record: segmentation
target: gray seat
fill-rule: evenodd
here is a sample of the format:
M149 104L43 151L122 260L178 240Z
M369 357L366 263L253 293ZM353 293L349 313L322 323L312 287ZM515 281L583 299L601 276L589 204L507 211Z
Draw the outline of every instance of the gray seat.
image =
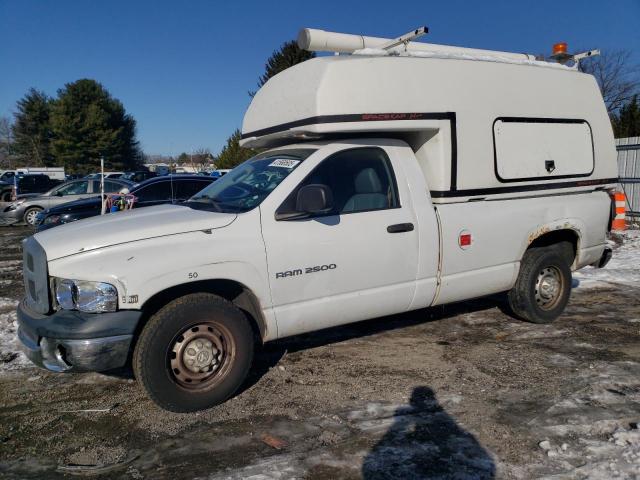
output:
M376 172L373 168L365 168L356 175L354 183L356 193L348 199L342 211L344 213L357 211L381 209L386 208L388 204L387 197L383 189L382 184Z

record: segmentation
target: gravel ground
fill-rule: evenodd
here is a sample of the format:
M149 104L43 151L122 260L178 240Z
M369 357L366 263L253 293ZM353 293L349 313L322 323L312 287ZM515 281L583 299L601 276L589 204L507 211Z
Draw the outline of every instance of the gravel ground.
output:
M117 374L53 374L30 366L15 346L15 305L22 294L19 240L30 232L25 228L0 229L0 476L7 478L66 478L70 475L99 475L106 478L321 479L346 478L493 478L516 479L543 478L581 479L640 478L640 286L636 281L640 236L631 233L617 240L626 243L613 254L624 260L601 273L589 270L576 276L571 302L565 314L552 325L531 325L506 317L496 299L485 299L398 315L276 342L263 348L248 382L237 396L220 406L197 414L174 414L161 411L148 400L126 370Z

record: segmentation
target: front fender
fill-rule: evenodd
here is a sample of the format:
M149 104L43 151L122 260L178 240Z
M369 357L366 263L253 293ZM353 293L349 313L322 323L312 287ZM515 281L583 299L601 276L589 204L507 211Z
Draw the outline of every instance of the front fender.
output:
M49 262L49 274L56 277L84 280L110 282L118 288L120 309L140 309L150 298L166 289L196 281L229 279L247 287L260 303L266 322L270 317L271 303L266 262L266 255L259 228L259 218L250 213L240 216L233 225L211 231L197 231L124 243L56 259Z

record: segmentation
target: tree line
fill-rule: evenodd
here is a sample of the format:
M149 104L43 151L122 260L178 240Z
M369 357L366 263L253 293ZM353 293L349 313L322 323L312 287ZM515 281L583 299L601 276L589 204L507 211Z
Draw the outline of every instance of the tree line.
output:
M81 79L66 85L57 91L57 96L53 98L32 87L17 103L13 124L5 118L0 125L0 138L4 138L5 159L21 166L52 167L64 167L67 173L88 173L99 169L101 156L105 159L106 166L112 170L133 170L142 162L142 155L136 135L136 123L134 118L126 112L122 102L114 98L100 83L90 79Z
M63 166L68 173L88 173L99 169L100 157L104 157L107 168L111 170L132 170L138 168L145 158L136 139L136 120L125 111L123 104L112 96L100 83L89 79L81 79L58 90L56 98L50 98L45 93L32 88L17 103L13 122L5 117L0 118L0 167L18 166ZM202 148L189 153L184 152L176 157L167 157L171 163L204 167L213 162L217 168L232 168L254 155L257 151L240 147L240 130L236 129L230 136L217 156L211 154L210 149ZM258 87L262 86L273 76L287 68L315 56L312 52L301 50L293 40L285 43L267 59L264 74L259 77Z

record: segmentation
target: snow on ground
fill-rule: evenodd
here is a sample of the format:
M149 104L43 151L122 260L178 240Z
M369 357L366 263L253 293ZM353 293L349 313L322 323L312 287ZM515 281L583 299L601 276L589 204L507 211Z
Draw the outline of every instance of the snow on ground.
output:
M640 286L640 230L630 230L614 234L622 240L622 245L614 249L612 258L608 265L601 269L598 269L590 266L573 273L573 277L579 284L579 288L590 288L606 286L613 284L624 284L636 286Z
M22 263L22 260L7 260L5 261L0 261L0 273L8 273L10 272L17 271L20 267Z
M25 355L20 351L16 335L17 327L16 309L18 301L13 299L0 297L0 371L23 367L31 365Z
M640 479L640 433L635 405L640 399L640 364L628 361L615 362L595 362L583 375L584 388L578 390L548 408L543 414L527 423L542 440L538 447L546 454L557 473L541 475L531 472L535 478L554 479L588 479L592 480L625 479Z

